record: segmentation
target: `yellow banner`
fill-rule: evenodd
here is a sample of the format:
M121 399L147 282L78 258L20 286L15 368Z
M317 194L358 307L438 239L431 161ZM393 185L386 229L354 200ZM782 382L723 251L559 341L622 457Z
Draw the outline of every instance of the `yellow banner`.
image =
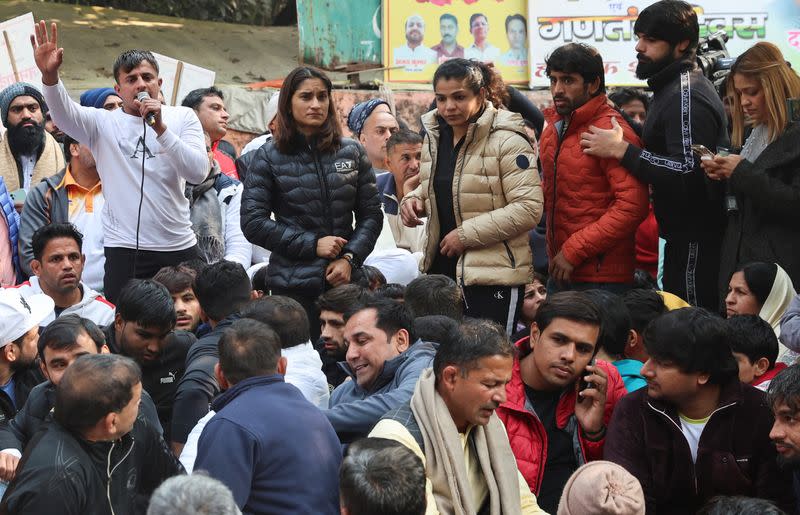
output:
M385 73L385 81L392 83L408 83L429 84L438 65L450 58L459 57L472 58L487 62L492 62L507 83L526 84L530 76L528 64L529 59L528 38L527 0L383 0L383 28L382 33Z

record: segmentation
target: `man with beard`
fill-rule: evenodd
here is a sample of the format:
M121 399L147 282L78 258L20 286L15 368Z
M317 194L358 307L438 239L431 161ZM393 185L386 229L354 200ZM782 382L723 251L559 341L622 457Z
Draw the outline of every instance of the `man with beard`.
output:
M774 414L774 422L769 436L776 446L778 455L777 459L779 465L792 467L793 475L793 486L796 508L800 513L800 365L794 365L779 373L771 382L767 394L767 401Z
M393 60L395 65L405 67L404 72L420 72L429 64L435 63L437 58L436 53L422 44L424 39L425 23L421 16L414 14L407 19L405 26L406 45L401 47L395 48L393 54Z
M648 192L645 186L628 172L617 159L601 159L581 153L580 134L590 127L611 127L611 121L618 113L610 107L605 92L603 59L595 49L585 45L570 43L557 48L546 59L546 72L555 107L544 111L548 124L541 135L540 156L545 201L547 250L550 269L549 291L598 288L621 293L633 283L635 264L635 231L648 212ZM622 121L626 140L638 145L639 140L626 122Z
M456 17L449 13L445 13L440 16L440 24L441 42L430 49L437 53L437 62L440 64L448 59L464 57L464 48L457 43L458 25L458 21Z
M21 82L10 85L0 93L0 113L3 125L7 128L7 132L0 146L0 174L3 178L7 189L16 197L15 203L21 207L24 197L14 193L21 189L27 191L41 180L54 174L64 168L65 164L63 155L58 143L44 128L44 114L47 110L47 106L40 91L30 84Z
M24 404L32 388L45 379L38 367L34 365L37 354L40 322L50 314L54 306L53 300L46 295L37 294L24 299L16 289L1 289L0 294L0 422L4 422L14 417L17 412Z
M340 385L347 378L347 374L337 363L345 360L347 348L344 338L344 313L351 309L363 300L367 292L361 287L355 284L340 286L327 291L320 296L317 301L317 306L320 312L319 322L321 335L317 347L323 363L322 369L326 376L331 390Z
M624 167L652 187L655 213L661 235L666 241L663 282L664 290L679 296L693 305L716 310L719 304L717 282L720 257L720 245L724 226L723 187L719 181L707 181L700 166L700 159L692 152L692 145L701 144L713 152L727 141L726 120L723 104L713 86L695 63L699 31L697 16L691 5L680 0L662 0L641 11L633 29L637 37L637 77L647 80L655 95L642 131L643 147L624 141L622 128L616 125L610 129L591 128L581 136L584 152L598 157L619 159Z

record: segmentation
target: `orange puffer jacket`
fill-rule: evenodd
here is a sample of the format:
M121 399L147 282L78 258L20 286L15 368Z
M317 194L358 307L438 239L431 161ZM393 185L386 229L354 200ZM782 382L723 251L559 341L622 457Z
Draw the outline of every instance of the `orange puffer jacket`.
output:
M635 262L635 231L648 214L648 191L645 185L628 172L617 159L602 159L584 154L580 142L581 134L593 126L605 129L611 129L611 118L616 117L624 132L624 140L641 147L642 143L619 113L609 106L604 94L592 99L572 113L572 117L560 143L558 133L565 121L552 109L545 111L548 124L541 137L540 151L547 222L547 252L551 260L560 250L569 263L575 267L571 278L571 282L594 282L629 283L633 281Z

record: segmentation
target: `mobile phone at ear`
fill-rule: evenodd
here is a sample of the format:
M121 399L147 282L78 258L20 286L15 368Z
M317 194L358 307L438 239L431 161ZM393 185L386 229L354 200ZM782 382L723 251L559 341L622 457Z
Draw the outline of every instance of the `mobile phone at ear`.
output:
M708 148L703 145L699 144L692 144L691 147L692 151L700 157L700 159L713 159L715 154L708 149Z
M596 387L594 383L586 381L584 378L586 374L585 369L581 377L579 387L579 391L581 391L592 388ZM595 366L596 362L596 358L592 358L592 359L588 365ZM582 399L579 395L578 399L579 403Z

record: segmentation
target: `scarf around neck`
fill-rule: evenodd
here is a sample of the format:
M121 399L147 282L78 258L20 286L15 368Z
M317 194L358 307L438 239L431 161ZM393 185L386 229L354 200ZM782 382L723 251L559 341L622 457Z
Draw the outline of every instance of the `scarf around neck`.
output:
M411 409L422 433L426 463L426 473L432 484L433 492L439 512L448 515L475 515L482 506L473 506L472 487L469 482L461 439L445 402L436 390L433 369L427 369L420 376L410 403ZM477 426L472 429L473 451L479 463L488 488L488 513L492 515L513 515L522 514L516 463L502 422L493 414L487 427Z

